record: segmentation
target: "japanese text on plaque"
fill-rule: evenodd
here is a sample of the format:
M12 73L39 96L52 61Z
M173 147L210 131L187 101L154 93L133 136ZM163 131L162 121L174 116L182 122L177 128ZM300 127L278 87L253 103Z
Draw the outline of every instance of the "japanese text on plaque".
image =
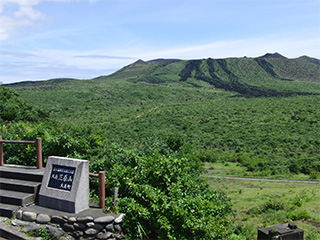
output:
M70 191L71 191L73 181L76 168L59 165L52 165L52 170L49 181L48 186L49 187L63 190Z

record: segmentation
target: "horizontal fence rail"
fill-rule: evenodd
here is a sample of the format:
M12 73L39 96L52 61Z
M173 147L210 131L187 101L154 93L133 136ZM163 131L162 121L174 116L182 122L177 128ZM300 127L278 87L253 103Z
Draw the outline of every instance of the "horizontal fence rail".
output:
M102 209L106 208L105 207L105 172L103 171L99 171L99 174L88 173L90 177L98 178L99 180L99 207Z
M35 145L36 149L37 161L37 167L38 169L42 169L42 139L40 138L36 138L36 141L27 141L7 140L3 140L1 135L0 137L0 166L4 166L3 151L3 145L4 143L13 144L24 144ZM105 172L103 171L99 171L99 174L88 173L90 177L98 178L99 180L99 207L103 209L105 208Z
M26 141L8 140L4 140L3 141L2 136L0 136L0 166L2 166L4 165L3 154L3 143L16 144L22 144L35 145L36 149L37 163L37 167L38 169L42 169L42 142L41 138L36 138L36 141Z
M0 166L4 166L3 151L3 145L4 143L13 144L24 144L35 145L36 149L37 161L37 167L38 169L42 169L42 142L41 138L36 138L36 141L27 141L7 140L3 140L1 135L0 137ZM98 178L99 180L99 207L103 209L105 208L105 172L103 171L99 171L99 174L88 173L90 177Z

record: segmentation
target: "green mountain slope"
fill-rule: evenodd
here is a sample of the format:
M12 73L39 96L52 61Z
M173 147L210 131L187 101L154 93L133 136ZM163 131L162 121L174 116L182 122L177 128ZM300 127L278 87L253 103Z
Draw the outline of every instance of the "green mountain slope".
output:
M296 59L288 59L284 57L279 57L280 54L269 54L258 58L244 58L214 59L194 60L182 62L171 61L162 62L156 65L151 66L147 63L139 61L128 68L123 69L120 73L128 73L128 70L137 68L144 69L149 66L147 71L138 79L152 83L161 83L173 80L177 80L177 73L180 81L193 83L192 79L206 82L217 88L237 93L247 97L270 96L311 95L319 93L319 85L313 82L319 83L320 60L303 57ZM182 67L183 62L185 66L179 71L178 67Z
M151 136L173 136L184 141L188 148L202 159L210 161L217 159L237 162L255 169L272 171L285 162L286 169L290 166L289 162L302 161L319 162L320 117L320 61L306 56L294 59L289 59L277 54L267 54L258 58L236 58L191 60L161 59L145 62L140 60L108 76L102 76L91 80L57 79L39 82L25 82L8 85L18 91L20 96L28 100L32 105L50 111L50 117L67 125L74 124L86 125L106 131L108 139L124 144L133 144Z
M196 60L158 59L147 62L140 60L123 68L109 76L101 76L91 80L63 79L55 79L39 82L23 82L6 86L18 91L20 97L10 89L0 86L0 134L5 139L21 139L29 140L42 136L44 156L54 155L88 159L95 172L103 169L107 171L107 190L117 186L124 191L122 203L127 214L137 220L135 212L129 209L147 210L147 214L138 219L142 226L150 232L153 228L163 230L158 224L150 226L150 219L158 219L169 211L174 212L181 206L183 219L192 223L192 231L196 228L192 219L194 211L187 215L190 211L189 203L202 212L207 216L207 209L215 209L212 204L208 207L207 195L211 200L214 195L204 192L196 171L200 170L195 166L198 159L204 162L215 162L231 170L212 169L224 175L250 176L274 178L320 179L320 60L305 56L294 59L289 59L277 53L254 58L203 59ZM34 149L20 150L17 158L17 148L5 148L6 156L13 156L10 163L21 162L25 163L34 156ZM318 221L311 214L294 208L286 218L296 221L299 214L303 220ZM181 229L180 219L177 226L175 217L171 222L164 221L166 229ZM209 221L215 226L221 225L200 216L199 226L207 228ZM279 197L263 194L268 203ZM282 216L283 210L270 212L266 214ZM292 198L300 200L304 193ZM219 194L219 204L224 196ZM220 210L222 205L214 203ZM21 99L28 99L29 104ZM152 233L149 238L156 238ZM184 200L181 195L189 197ZM216 212L208 215L216 216ZM47 121L47 111L50 119Z
M220 97L240 96L251 97L310 95L320 95L320 60L304 56L296 59L289 59L279 54L275 53L256 58L237 58L192 60L188 61L173 59L159 59L146 62L140 60L108 76L102 76L91 80L59 79L37 82L24 82L7 85L18 91L22 97L27 99L30 103L41 108L51 111L51 116L56 119L69 121L73 117L77 117L76 121L91 124L92 121L101 124L105 122L113 121L123 115L127 115L127 111L139 113L145 109L152 109L160 105L173 104L187 104L191 102L208 102ZM98 120L93 121L93 117ZM111 120L108 116L112 115Z
M320 93L320 60L304 56L296 59L289 59L277 53L255 58L236 58L191 60L187 61L172 59L159 59L146 62L140 60L130 65L125 67L113 74L108 76L102 76L86 82L72 79L57 79L39 82L25 82L8 85L24 91L31 90L43 90L47 91L64 90L72 90L74 83L81 89L83 85L86 89L87 84L107 88L111 85L121 88L124 80L128 84L139 84L143 83L158 84L166 86L173 83L184 82L195 87L197 87L205 82L217 88L239 94L246 97L270 96L311 95ZM187 84L179 84L183 87Z

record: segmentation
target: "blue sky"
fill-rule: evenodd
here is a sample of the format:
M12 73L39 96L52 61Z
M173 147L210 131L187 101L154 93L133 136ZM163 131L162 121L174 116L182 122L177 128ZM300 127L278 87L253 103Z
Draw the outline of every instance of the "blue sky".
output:
M238 57L246 56L251 57L261 56L268 52L278 52L290 58L306 55L320 59L320 0L0 0L0 82L7 83L29 80L44 80L52 78L67 77L86 79L109 74L139 59L148 60L159 58L171 58L188 59Z

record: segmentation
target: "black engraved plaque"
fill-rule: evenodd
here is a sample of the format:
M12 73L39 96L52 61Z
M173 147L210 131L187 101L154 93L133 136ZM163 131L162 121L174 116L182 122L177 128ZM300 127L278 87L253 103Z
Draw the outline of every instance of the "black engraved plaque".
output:
M59 165L54 165L53 163L52 168L52 170L50 176L48 187L67 191L71 191L73 181L76 168L75 167L71 167Z

